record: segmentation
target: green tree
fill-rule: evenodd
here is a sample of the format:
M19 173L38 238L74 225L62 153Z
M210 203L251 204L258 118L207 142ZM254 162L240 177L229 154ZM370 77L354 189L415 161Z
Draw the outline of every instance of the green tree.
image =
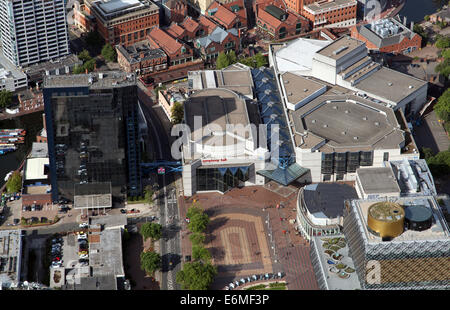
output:
M235 63L237 62L237 58L236 54L234 50L232 50L227 53L227 57L229 61L229 63L230 65Z
M152 251L150 252L142 252L140 256L141 260L141 269L145 271L148 274L153 275L155 271L159 270L161 267L161 255L157 253Z
M188 225L189 230L196 233L203 232L205 231L210 220L207 214L203 213L199 214L194 214L191 218L190 216L190 221Z
M430 20L430 16L429 15L425 15L424 18L425 21L429 21Z
M203 245L203 244L205 241L205 235L201 233L192 233L189 237L190 240L193 245Z
M222 69L227 67L230 65L230 61L228 56L223 52L220 52L217 58L216 63L216 69Z
M256 63L256 67L258 68L264 66L266 66L268 64L267 57L261 54L263 53L259 52L254 56L254 59Z
M436 66L435 71L440 73L441 74L442 74L447 80L450 75L450 58L446 58Z
M141 227L140 232L144 238L145 240L149 238L150 238L154 241L156 241L160 239L162 235L162 226L158 223L144 223Z
M437 102L433 108L439 118L445 121L445 122L450 121L450 89L447 89L440 97Z
M96 61L95 59L91 59L87 61L83 64L84 71L85 70L87 70L89 72L93 71L95 69Z
M108 43L106 43L103 47L101 52L102 56L108 61L111 62L115 62L117 57L117 54L114 48Z
M18 171L14 171L8 180L6 185L6 189L8 193L17 193L21 191L22 185L22 177Z
M441 177L450 175L450 150L446 150L448 151L442 151L437 154L434 156L430 157L426 160L429 167L431 171L433 176L437 177Z
M422 46L425 46L428 40L428 36L426 32L423 27L418 24L414 24L413 29L414 32L418 34L422 37Z
M435 44L436 47L442 49L449 48L450 46L450 37L446 36L440 36L442 37L438 38Z
M205 263L206 263L210 262L211 256L210 252L204 247L201 245L193 245L192 248L192 256L195 261L202 261Z
M12 102L12 92L5 89L4 89L0 91L0 108L5 108L11 104Z
M182 121L184 117L184 107L182 103L176 101L173 105L171 110L172 116L172 123L175 124L180 124Z
M182 287L182 289L189 290L207 290L213 281L214 277L217 273L216 268L212 264L208 263L204 263L200 261L196 261L184 264L183 269L178 272L176 276L176 280Z
M422 148L423 158L426 160L434 156L433 152L431 148Z
M441 54L443 58L448 59L450 59L450 49L446 49L444 50L443 50Z
M92 58L89 53L90 52L85 49L83 51L78 54L78 57L81 61L86 62L92 59Z
M186 215L186 217L190 218L197 214L202 214L203 212L203 211L198 205L194 204L192 206L188 208Z

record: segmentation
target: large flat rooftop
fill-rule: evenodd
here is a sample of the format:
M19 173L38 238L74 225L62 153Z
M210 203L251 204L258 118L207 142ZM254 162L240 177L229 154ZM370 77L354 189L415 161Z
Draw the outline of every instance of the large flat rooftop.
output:
M363 168L358 168L356 171L363 189L366 194L392 193L401 193L392 169L389 165L389 167Z
M335 60L339 59L348 54L357 48L365 44L364 42L354 39L348 36L344 36L316 52L319 54L331 58Z
M303 143L297 140L297 146L304 148L313 148L320 144L326 145L332 148L342 151L346 149L350 150L355 149L367 148L371 150L378 148L388 149L397 148L404 140L404 132L398 128L398 124L394 112L390 109L357 96L349 94L339 95L334 95L331 90L293 112L290 112L290 117L293 122L293 133L302 136Z
M8 286L19 281L20 276L22 248L22 230L18 229L16 230L0 230L0 288L3 286Z
M249 118L245 101L233 91L221 88L211 88L198 91L191 95L184 105L185 107L186 124L191 128L193 141L199 138L204 138L204 128L207 132L211 132L210 138L221 134L216 130L221 127L221 132L226 132L226 125L241 125L246 126L250 124ZM202 123L202 128L195 128L194 117L201 117ZM248 138L248 134L241 138Z
M288 102L292 104L295 104L308 98L309 97L322 90L326 90L326 86L311 79L306 78L289 72L287 72L281 75L281 84L285 91L285 95Z
M318 1L313 3L305 6L305 9L309 11L314 14L323 13L323 12L335 10L341 8L350 6L357 5L357 1L355 0L332 0L330 1L324 1L320 2Z
M55 88L78 87L103 88L123 87L126 86L136 85L136 78L134 74L128 74L124 72L118 71L109 71L105 72L84 74L69 75L47 76L44 79L44 88Z
M396 103L399 102L408 96L427 84L427 82L394 70L382 66L381 68L366 78L354 85L358 89L369 94L375 95Z

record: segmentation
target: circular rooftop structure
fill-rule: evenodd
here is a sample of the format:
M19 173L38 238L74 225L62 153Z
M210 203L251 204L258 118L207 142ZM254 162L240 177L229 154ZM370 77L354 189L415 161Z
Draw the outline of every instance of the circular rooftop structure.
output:
M405 215L405 212L402 206L396 203L385 201L387 202L379 202L372 205L368 208L368 215L367 224L370 232L383 238L393 238L399 235L403 232Z
M405 224L408 229L418 231L422 231L428 229L432 226L433 222L433 215L432 211L428 208L424 206L417 205L415 206L408 206L405 210Z

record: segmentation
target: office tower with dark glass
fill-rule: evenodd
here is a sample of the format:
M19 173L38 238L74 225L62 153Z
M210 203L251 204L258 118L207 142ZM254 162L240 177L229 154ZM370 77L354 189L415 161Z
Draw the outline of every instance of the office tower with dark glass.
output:
M142 189L139 165L140 161L140 153L138 139L138 103L135 75L118 72L108 72L106 73L73 75L61 76L47 76L44 81L44 99L47 128L53 200L64 198L73 200L76 191L83 187L87 188L90 194L95 194L95 187L104 190L109 183L113 198L122 196L126 193L131 196L140 196Z

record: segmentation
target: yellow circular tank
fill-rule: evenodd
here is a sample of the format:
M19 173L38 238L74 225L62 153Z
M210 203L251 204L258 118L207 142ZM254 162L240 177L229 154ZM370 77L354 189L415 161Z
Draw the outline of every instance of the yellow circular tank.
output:
M381 237L393 238L403 233L404 229L404 222L405 214L404 210L402 206L396 203L388 202L379 202L370 206L368 210L368 217L367 224L370 229Z

